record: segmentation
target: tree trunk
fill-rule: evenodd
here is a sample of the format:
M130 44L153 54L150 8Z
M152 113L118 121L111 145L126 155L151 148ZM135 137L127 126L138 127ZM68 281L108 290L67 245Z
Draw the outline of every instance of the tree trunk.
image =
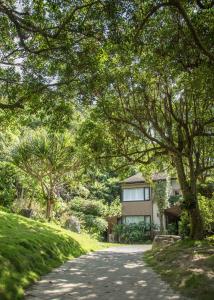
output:
M53 205L53 200L48 198L47 200L46 215L47 220L50 222L51 218L52 209Z
M196 188L197 180L194 174L194 172L190 172L189 179L188 181L184 169L184 165L182 159L174 156L174 160L178 176L179 183L181 188L184 200L184 204L185 208L189 213L190 217L190 238L191 238L195 240L200 240L204 238L204 233L203 220L199 209L197 195L197 190Z
M204 238L203 220L202 219L200 212L198 208L195 208L190 210L191 226L191 238L195 240L200 240Z
M164 231L163 218L163 213L161 212L159 213L160 219L160 232L162 235Z
M189 198L188 201L190 206L188 207L187 208L188 211L190 216L190 237L195 240L200 240L204 238L204 231L203 220L199 209L197 200L196 196L192 195L192 201L189 201ZM185 196L184 199L185 201Z

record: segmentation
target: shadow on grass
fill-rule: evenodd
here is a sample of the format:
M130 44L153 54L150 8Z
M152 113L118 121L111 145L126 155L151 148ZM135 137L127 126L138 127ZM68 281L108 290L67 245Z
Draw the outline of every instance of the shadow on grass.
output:
M165 280L174 288L183 294L194 299L203 300L212 300L214 293L214 255L208 254L209 250L214 250L212 245L205 241L198 243L194 241L181 241L181 242L173 245L161 250L157 249L149 251L144 255L144 260L158 272L162 277Z
M83 249L79 242L74 239L65 231L31 220L12 214L0 213L0 295L0 300L12 300L21 299L23 295L23 288L39 278L43 274L47 273L53 268L57 267L69 258L76 257L86 253L86 249Z

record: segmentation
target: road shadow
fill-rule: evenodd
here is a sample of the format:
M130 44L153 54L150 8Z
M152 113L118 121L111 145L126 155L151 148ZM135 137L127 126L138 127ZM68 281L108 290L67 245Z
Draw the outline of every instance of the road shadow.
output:
M168 285L161 281L160 277L156 274L148 267L144 263L142 259L143 251L138 249L133 252L115 248L104 251L99 251L92 254L83 256L73 261L68 262L47 276L43 277L42 281L32 287L31 290L28 290L26 300L36 300L40 299L49 300L69 300L73 299L77 300L92 299L106 300L143 299L147 300L164 299L184 299L177 295L170 289Z

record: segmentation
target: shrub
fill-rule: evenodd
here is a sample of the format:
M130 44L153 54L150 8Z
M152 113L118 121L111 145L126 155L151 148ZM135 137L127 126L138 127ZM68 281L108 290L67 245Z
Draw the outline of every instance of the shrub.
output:
M109 206L107 207L106 214L107 216L112 217L116 216L119 217L122 215L122 207L119 197L117 197L117 198L113 200Z
M167 229L168 234L177 235L178 234L178 230L177 225L176 223L170 223L172 224L168 224Z
M207 234L212 234L214 230L214 199L212 198L208 198L199 194L198 197L199 208L203 219L204 226L204 230L205 230ZM181 216L181 219L179 223L179 234L184 238L189 236L190 234L190 222L188 212L184 211Z
M86 231L88 233L99 239L101 239L104 232L107 230L108 224L105 218L107 207L102 201L86 199L78 197L73 200L72 199L71 206L72 214L79 218L81 225L82 229Z
M85 214L88 215L98 216L102 216L104 215L106 210L106 207L101 201L95 200L86 199L78 197L76 198L74 198L71 202L71 210L76 212L80 212Z
M182 201L182 196L180 195L170 195L168 201L170 204L170 206L172 206Z
M100 239L103 233L107 230L108 224L106 220L100 217L98 217L91 215L84 215L84 217L82 219L82 223L84 228L87 232L95 237Z
M199 207L201 212L204 224L204 228L207 233L212 233L214 230L214 198L208 198L199 194L198 199L199 203Z
M130 224L118 224L114 226L113 230L114 234L116 234L121 242L130 243L139 243L150 239L151 228L152 229L156 229L156 226L153 224L148 224L144 222L141 222L137 224L134 223Z

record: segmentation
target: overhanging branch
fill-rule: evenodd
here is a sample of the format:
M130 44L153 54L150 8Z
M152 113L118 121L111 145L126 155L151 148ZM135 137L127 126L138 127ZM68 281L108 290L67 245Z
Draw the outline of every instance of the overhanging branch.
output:
M137 31L136 36L140 33L138 32L143 29L143 27L155 13L164 7L175 7L183 18L187 25L195 42L196 45L200 51L212 61L214 61L214 57L213 53L212 53L206 49L198 35L198 34L191 21L186 11L179 0L170 0L166 2L162 2L152 7L143 20L140 25Z

